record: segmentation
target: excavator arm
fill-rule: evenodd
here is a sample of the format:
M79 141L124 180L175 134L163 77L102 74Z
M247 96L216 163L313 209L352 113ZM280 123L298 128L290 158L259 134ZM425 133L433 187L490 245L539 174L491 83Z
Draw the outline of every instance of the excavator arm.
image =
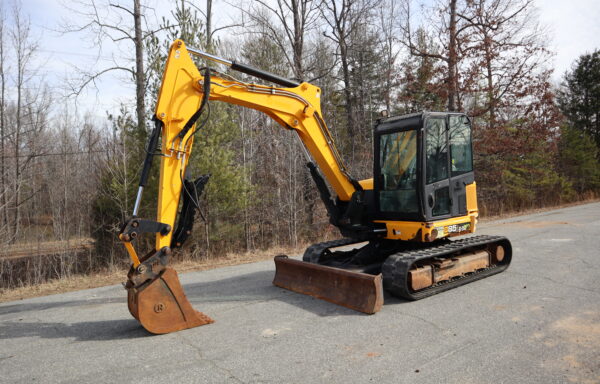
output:
M202 116L208 100L220 101L258 110L269 116L284 128L295 131L306 149L310 169L328 209L333 222L338 220L340 215L316 166L321 170L340 202L350 202L354 194L371 184L369 180L358 182L351 178L345 168L328 129L321 116L321 89L308 83L297 84L290 80L241 64L219 58L185 46L182 40L176 40L171 47L164 72L154 118L155 126L148 143L147 152L132 217L124 225L119 235L132 261L127 283L129 310L147 330L153 333L165 333L210 323L212 319L192 308L184 294L175 272L167 266L172 247L179 247L190 232L193 221L193 214L198 205L198 196L209 177L205 175L194 181L187 178L186 168L190 158L196 131L203 125ZM137 217L143 192L155 156L160 156L160 174L156 222ZM190 54L227 65L235 69L284 86L280 88L243 82L207 68L201 74ZM139 257L131 242L141 233L154 233L156 237L155 249L143 257ZM288 288L298 284L293 275L315 274L325 281L334 281L322 271L308 271L300 266L289 273L279 273L288 277L276 280L276 284ZM278 270L289 271L293 264L285 258L277 258L276 263ZM366 290L380 289L381 284L366 274ZM347 283L348 277L334 277L341 280L333 283ZM182 210L178 211L183 194ZM179 212L179 224L175 226ZM339 298L330 301L344 301Z
M193 141L193 130L189 129L190 118L196 114L205 96L210 100L226 102L254 109L263 112L283 127L295 131L310 155L329 183L339 200L347 202L362 185L351 178L345 168L328 129L321 116L320 98L321 90L316 86L306 83L298 84L294 87L280 88L241 82L220 74L213 74L209 71L200 72L191 58L189 53L222 63L256 76L290 86L295 84L289 80L240 64L212 56L192 48L188 49L181 40L176 40L171 47L165 70L161 89L156 109L156 118L163 123L161 173L158 221L172 225L176 216L178 201L178 192L181 192L182 174L191 152ZM157 239L157 248L170 245L170 233Z
M174 227L182 191L189 192L187 188L183 188L185 171L191 152L196 128L191 129L206 95L208 99L239 105L263 112L285 128L295 131L340 200L349 201L355 192L369 185L369 180L358 182L351 178L345 168L328 129L321 116L320 98L322 90L308 83L303 83L291 88L279 88L247 83L212 74L208 70L201 74L189 53L224 62L224 60L187 47L181 40L176 40L171 47L167 61L154 117L157 124L149 143L148 151L154 151L157 146L157 132L161 130L161 156L157 222ZM151 152L145 164L134 210L135 216L141 200L141 195L153 157ZM157 234L156 250L171 245L173 230ZM292 85L291 81L253 68L245 72ZM246 69L250 67L234 63L233 68Z

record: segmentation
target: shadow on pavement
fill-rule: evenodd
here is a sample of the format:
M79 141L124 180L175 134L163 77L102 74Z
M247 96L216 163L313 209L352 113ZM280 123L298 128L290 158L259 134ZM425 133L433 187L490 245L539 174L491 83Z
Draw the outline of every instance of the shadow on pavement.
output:
M0 315L32 311L39 311L56 308L61 308L82 306L86 306L90 307L104 305L104 304L121 303L126 305L127 301L126 294L122 294L117 297L106 297L76 300L30 303L32 302L25 302L16 304L12 304L0 306Z
M27 337L37 337L51 339L73 338L79 341L96 341L107 340L130 339L146 337L150 334L142 328L134 318L125 320L91 321L74 323L70 324L51 322L43 322L5 321L0 324L0 340Z
M274 271L260 271L252 273L240 275L216 281L186 284L184 288L186 295L194 307L201 311L210 304L224 304L239 302L241 306L251 302L259 302L276 300L284 302L323 317L332 316L369 316L362 313L325 301L277 287L273 285ZM385 292L385 303L395 304L407 302L396 298Z
M230 304L234 307L271 301L279 301L294 306L322 317L335 316L370 316L353 310L315 298L290 291L272 285L274 271L260 271L243 274L219 280L188 284L184 285L184 290L193 307L201 311L209 312L211 307ZM92 321L70 323L48 322L4 321L0 322L0 340L24 337L59 338L72 338L83 341L94 340L113 340L145 337L149 335L134 318L116 320ZM43 303L20 303L0 307L0 315L15 313L74 307L83 307L87 309L97 306L99 310L102 305L119 303L126 307L126 294L116 297L95 298L84 300L58 301ZM406 302L385 292L385 306ZM213 310L222 311L230 309L221 309L213 308Z

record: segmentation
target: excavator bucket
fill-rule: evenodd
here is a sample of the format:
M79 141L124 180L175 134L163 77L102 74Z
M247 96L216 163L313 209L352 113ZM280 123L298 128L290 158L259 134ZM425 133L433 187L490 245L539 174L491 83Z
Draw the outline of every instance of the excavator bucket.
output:
M383 295L382 274L373 275L305 262L293 259L282 255L274 257L276 272L273 284L279 287L318 298L358 311L369 314L374 314L380 310L384 300Z
M212 323L214 322L210 317L194 309L189 302L182 288L175 270L171 268L166 267L153 279L136 286L131 277L126 286L128 293L128 305L130 313L136 318L147 331L154 334L163 334Z

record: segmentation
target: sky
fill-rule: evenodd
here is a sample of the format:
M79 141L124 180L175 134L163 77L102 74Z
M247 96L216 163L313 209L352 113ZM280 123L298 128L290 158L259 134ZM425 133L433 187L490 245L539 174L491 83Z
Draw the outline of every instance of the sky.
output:
M556 53L554 60L554 79L558 81L566 71L571 69L573 63L580 55L592 52L596 49L600 49L600 0L536 0L536 5L540 13L540 21L548 26L550 33L548 37L550 49Z
M99 67L110 65L110 52L103 52L96 64L97 48L81 34L63 34L56 32L62 20L74 17L63 4L73 4L73 0L22 0L22 11L30 16L33 36L39 40L37 60L40 66L37 77L44 80L55 94L60 96L64 91L66 78L74 72L73 66L89 68L95 65ZM535 4L539 11L540 22L548 27L548 46L556 53L551 64L554 70L553 80L558 83L563 75L580 55L600 48L600 0L535 0ZM127 75L114 72L99 79L97 89L89 88L77 98L78 111L90 113L98 118L104 118L107 111L115 112L121 102L132 102L134 95L133 83ZM151 23L156 23L163 16L168 16L175 0L147 0L142 3L148 6L147 15ZM214 0L213 16L216 26L223 25L236 18L233 7L227 5L224 0ZM131 4L129 0L112 0L125 5ZM205 5L203 0L197 0L193 3ZM227 29L220 36L226 39ZM2 0L7 6L10 1Z

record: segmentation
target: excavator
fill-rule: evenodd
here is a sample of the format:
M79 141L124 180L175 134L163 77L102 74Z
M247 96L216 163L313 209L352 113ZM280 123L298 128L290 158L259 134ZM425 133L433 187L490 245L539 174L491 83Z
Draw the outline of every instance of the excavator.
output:
M172 250L181 247L191 233L200 197L210 175L193 178L187 168L195 135L208 122L209 101L222 101L261 111L298 137L305 151L308 169L327 211L330 223L339 229L342 239L310 245L300 260L283 255L275 256L275 286L318 298L368 314L376 313L383 305L385 291L405 300L418 300L503 271L511 263L512 249L509 239L501 236L472 236L453 238L476 232L478 211L474 174L470 119L463 113L427 112L380 118L373 128L374 150L373 179L355 180L345 166L320 111L321 89L304 81L300 83L238 62L225 59L185 45L184 41L176 40L170 47L154 116L154 127L149 139L132 216L124 223L119 234L132 262L126 285L129 311L149 333L162 334L213 323L209 316L194 309L186 297L176 272L168 266ZM154 157L161 157L156 221L138 217L143 192L148 180ZM217 63L276 85L270 86L241 81L226 73L208 67L198 68L192 57ZM131 243L143 233L156 235L155 248L141 258Z

